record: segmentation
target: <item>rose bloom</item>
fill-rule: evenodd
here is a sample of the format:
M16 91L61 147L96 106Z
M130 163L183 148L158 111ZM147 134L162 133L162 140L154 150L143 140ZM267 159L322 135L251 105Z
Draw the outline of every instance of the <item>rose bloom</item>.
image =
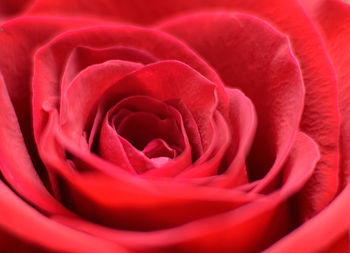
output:
M0 8L0 252L60 252L115 253L208 252L350 252L350 203L350 5L339 0L203 0L95 0L1 0Z

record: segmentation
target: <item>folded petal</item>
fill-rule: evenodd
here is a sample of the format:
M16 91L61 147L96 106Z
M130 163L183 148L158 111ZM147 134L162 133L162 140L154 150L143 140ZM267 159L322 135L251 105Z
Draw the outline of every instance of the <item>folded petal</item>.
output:
M282 252L292 250L301 250L304 252L321 252L329 247L338 240L348 233L350 225L350 219L348 219L348 211L350 207L350 187L348 184L344 189L331 204L327 207L319 214L306 222L301 226L268 249L268 253ZM310 234L313 241L318 243L310 243ZM346 243L346 239L345 241L339 243ZM333 252L335 248L331 248ZM332 230L332 233L328 232Z
M131 62L140 63L144 65L157 61L157 59L149 53L135 48L126 47L120 46L116 46L118 47L102 48L78 47L73 50L67 61L63 75L62 80L62 92L67 89L72 80L77 76L79 72L92 65L101 63L112 60L119 60Z
M44 212L53 214L54 213L64 213L69 215L69 211L67 210L50 194L41 180L34 167L25 145L20 129L16 115L12 105L2 76L0 74L0 106L1 110L0 119L0 138L2 141L2 145L0 145L0 172L8 184L19 194L26 200Z
M2 74L8 90L9 96L14 108L22 135L29 154L36 168L35 168L40 177L47 183L50 177L42 164L38 155L33 136L32 119L31 83L33 55L38 46L46 42L54 36L63 31L66 30L98 24L98 21L92 20L74 18L70 19L68 18L26 17L24 18L19 18L3 23L0 30L0 70ZM12 1L5 4L11 6ZM48 188L53 188L48 183Z
M34 252L45 252L49 251L68 252L98 252L102 250L104 252L128 252L113 243L86 234L58 223L45 216L33 208L21 199L8 188L4 183L0 181L0 207L1 211L0 230L0 235L3 236L2 232L5 230L5 236L10 236L16 243L16 245L9 245L9 249L17 252L23 245L26 253L28 249L24 246L31 245ZM4 246L1 243L0 250Z
M186 252L255 252L263 250L294 229L297 224L295 209L290 207L288 203L289 198L303 186L313 173L319 157L317 146L309 137L302 133L298 133L286 165L283 176L285 183L281 189L267 196L256 199L252 199L245 205L207 217L205 216L183 225L155 231L124 231L120 229L107 228L87 221L56 216L54 218L68 226L77 227L84 231L106 239L114 241L132 250L149 249L150 252L166 251L173 251L179 248ZM163 185L158 183L154 184L163 197L171 198L175 196L178 200L172 199L172 204L179 203L181 198L194 194L201 199L206 188L196 187L196 193L169 182ZM86 177L87 182L94 185L94 200L105 198L102 203L111 204L121 200L111 199L107 200L107 195L102 196L100 191L105 187L109 189L102 192L108 192L112 189L107 180L103 183L96 179L90 180ZM203 202L197 202L190 210L195 211L198 216L205 210L220 208L222 202L212 203L202 206ZM214 195L213 188L210 188L211 196L215 195L216 201L228 197L229 191L217 189ZM158 201L152 197L140 202L141 198L138 203L139 209L143 205L150 207ZM177 219L183 214L182 210L186 210L185 201L179 210L177 206L173 206L179 215ZM93 197L93 193L86 184L83 191ZM233 204L239 196L231 192L231 200ZM130 204L136 199L128 197L124 203ZM171 187L175 187L176 194L171 194ZM155 218L153 213L149 218ZM113 190L117 190L116 183ZM270 233L265 233L267 228ZM201 212L198 208L204 208ZM167 213L171 215L172 211Z
M229 121L228 123L231 130L232 139L224 158L222 166L223 168L221 176L216 178L212 183L219 186L232 187L237 186L249 182L248 175L246 168L246 160L254 138L257 125L257 118L254 106L250 99L248 98L238 89L226 88L226 92L228 93L229 101Z
M161 168L165 173L175 175L169 172L169 166L174 167L173 170L179 171L192 163L191 150L181 115L177 110L165 102L161 102L150 97L142 96L131 96L121 101L108 111L101 127L101 131L99 139L99 154L104 158L123 168L125 163L128 169L132 168L141 173L151 172L154 176L155 172L154 170L164 166L168 168ZM165 158L162 161L155 158L161 158Z
M147 29L128 26L117 26L113 27L109 26L103 27L100 26L87 29L77 30L63 34L38 50L34 59L33 90L33 98L34 130L37 139L44 127L47 120L47 115L43 110L42 106L47 100L60 98L62 82L61 78L65 67L65 63L73 50L78 47L106 48L115 47L129 47L146 52L161 60L178 60L187 64L210 80L216 83L220 100L219 106L224 108L227 102L221 81L213 70L200 58L184 44L178 40L168 35L156 30ZM58 108L58 104L53 105Z
M339 179L341 183L340 188L344 187L349 182L350 172L350 155L348 151L350 147L350 81L350 73L348 67L350 63L349 46L350 40L349 29L350 19L350 5L344 1L332 0L315 1L306 1L301 1L307 8L310 14L317 23L325 42L330 56L334 64L337 75L339 90L339 101L341 116L341 163L342 167L339 173ZM331 177L328 173L324 172L323 178Z
M291 51L288 39L265 22L252 16L238 14L234 15L225 13L210 14L210 13L182 17L168 22L160 26L160 28L184 40L215 68L227 86L241 89L248 98L252 100L256 110L259 124L258 125L255 139L247 161L250 180L262 178L268 171L269 173L257 187L257 191L263 190L278 172L288 154L299 126L304 104L304 89L299 65Z
M142 64L118 60L111 60L100 64L96 64L89 67L80 72L61 95L60 100L61 109L60 114L60 121L64 130L72 139L72 141L79 140L84 132L88 129L88 126L94 118L98 105L103 94L117 82L128 74L142 67Z

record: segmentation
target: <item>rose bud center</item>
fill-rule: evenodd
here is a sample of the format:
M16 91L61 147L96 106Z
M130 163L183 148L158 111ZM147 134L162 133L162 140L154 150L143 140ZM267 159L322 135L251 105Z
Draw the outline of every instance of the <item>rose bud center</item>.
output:
M124 99L108 111L103 122L101 130L99 146L99 152L102 157L122 167L128 167L129 165L140 174L152 169L159 168L178 157L184 150L186 146L185 132L183 126L181 114L172 106L149 97L141 96L132 96Z

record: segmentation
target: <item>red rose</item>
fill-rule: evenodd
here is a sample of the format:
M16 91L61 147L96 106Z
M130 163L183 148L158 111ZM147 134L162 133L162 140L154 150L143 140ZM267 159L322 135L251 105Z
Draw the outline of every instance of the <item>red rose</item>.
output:
M168 1L57 0L17 1L4 0L0 4L0 141L0 252L261 252L346 252L350 249L349 228L350 188L349 184L350 162L350 72L347 68L350 64L350 6L338 0L310 1L283 0L241 1Z

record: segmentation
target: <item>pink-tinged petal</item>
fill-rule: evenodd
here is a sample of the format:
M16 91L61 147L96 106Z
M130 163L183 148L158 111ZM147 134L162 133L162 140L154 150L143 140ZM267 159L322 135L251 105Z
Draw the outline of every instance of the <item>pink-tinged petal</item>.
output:
M290 49L289 40L283 35L262 20L250 16L239 14L234 15L223 13L217 14L203 14L184 17L170 21L160 26L164 30L182 39L186 42L210 63L218 72L227 86L241 89L247 97L251 99L257 112L258 124L256 135L251 151L248 157L248 173L251 180L262 178L269 170L269 173L255 190L260 191L264 189L278 173L290 149L299 126L304 103L303 99L304 91L300 68Z
M65 33L59 36L48 44L37 51L34 61L33 92L34 133L37 139L44 127L48 115L42 110L42 106L45 101L49 99L59 97L61 89L61 79L64 69L66 61L74 48L79 47L105 48L121 46L134 48L138 50L146 51L155 57L164 60L168 59L181 61L187 64L209 79L217 84L218 94L220 99L219 108L225 108L227 102L222 84L216 73L200 58L184 44L178 40L166 34L159 31L128 26L106 27L99 26L87 29L83 29Z
M0 138L3 145L0 145L0 171L7 183L26 200L44 212L49 213L62 213L69 214L69 212L56 200L48 192L33 166L31 159L27 151L19 126L17 118L6 89L4 81L0 74L0 106L1 110L0 119Z
M17 250L21 249L21 245L23 241L32 246L34 250L54 252L86 252L84 253L101 252L99 251L114 253L118 252L122 253L127 251L112 243L86 234L58 223L45 216L33 208L21 199L15 194L2 182L0 182L0 208L1 212L0 227L1 232L5 230L5 235L7 234L17 239L16 245L11 245L12 252L18 252ZM0 249L4 245L0 244ZM19 248L15 248L18 244Z
M104 227L82 220L57 216L53 218L71 227L78 227L84 231L106 239L114 241L132 250L146 249L150 252L175 251L180 248L184 252L259 252L290 232L295 226L295 209L289 206L287 200L305 184L312 174L319 157L317 146L309 137L302 133L298 133L286 165L284 177L285 183L281 189L265 197L260 197L254 201L230 211L206 218L198 219L184 225L158 231L124 231ZM158 184L159 188L155 188L161 194L167 194L168 198L172 196L183 197L185 193L189 196L189 187L185 192L180 185L175 185L176 193L171 194L172 183ZM85 191L91 188L95 189L95 199L102 199L100 191L102 185L107 186L107 181L103 183L98 180L90 180L86 177L84 181L90 184L94 182L94 186L87 187ZM229 191L217 189L215 196L218 200ZM144 204L152 205L154 198L148 198L146 202L138 202L139 207ZM205 187L196 187L196 197L200 196ZM104 199L104 203L111 203L112 199ZM238 197L231 192L232 201ZM270 233L265 233L267 228ZM128 201L134 201L130 197ZM212 187L210 191L213 196ZM179 211L178 215L183 215Z

